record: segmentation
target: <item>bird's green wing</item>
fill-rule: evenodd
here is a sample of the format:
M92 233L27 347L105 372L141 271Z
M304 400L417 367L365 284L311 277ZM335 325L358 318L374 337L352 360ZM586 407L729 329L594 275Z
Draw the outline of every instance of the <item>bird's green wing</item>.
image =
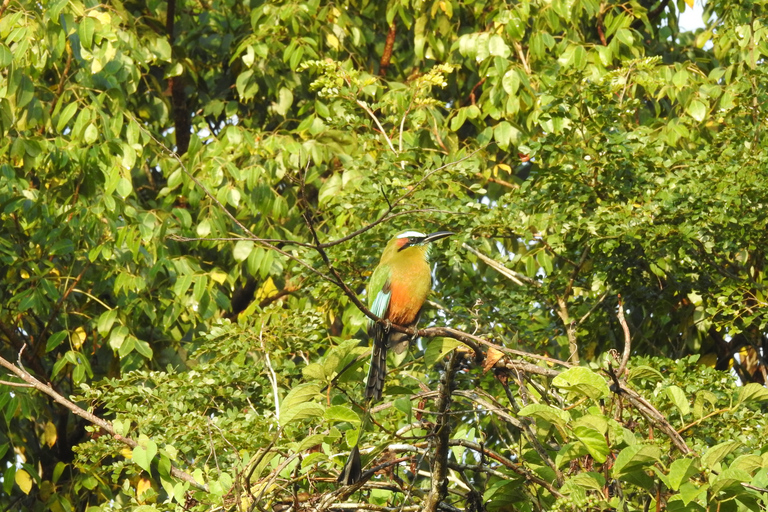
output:
M389 279L389 269L385 267L377 267L372 276L368 286L369 307L372 313L381 318L385 318L388 310L391 296L391 291ZM371 320L370 324L374 323Z

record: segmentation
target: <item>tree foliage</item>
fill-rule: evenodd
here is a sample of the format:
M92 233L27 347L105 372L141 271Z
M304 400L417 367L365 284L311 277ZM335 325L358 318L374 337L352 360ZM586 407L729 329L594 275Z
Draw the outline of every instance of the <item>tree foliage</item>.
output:
M768 447L765 443L766 322L765 253L768 216L768 146L765 142L768 38L765 1L714 0L705 5L706 26L693 33L680 31L676 18L686 3L650 0L388 1L345 0L110 2L5 0L0 7L0 329L2 364L2 507L23 510L332 510L354 507L377 510L763 510L768 504ZM363 441L366 483L342 488L334 481L359 433L367 342L364 313L356 303L387 239L400 228L457 232L434 251L436 290L422 317L423 337L389 373L385 396Z

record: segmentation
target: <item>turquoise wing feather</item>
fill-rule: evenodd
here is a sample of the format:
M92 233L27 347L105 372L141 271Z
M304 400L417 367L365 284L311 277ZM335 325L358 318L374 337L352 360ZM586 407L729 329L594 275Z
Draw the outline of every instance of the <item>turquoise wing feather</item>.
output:
M389 307L391 295L391 291L389 279L389 269L386 267L377 267L372 276L368 287L369 307L372 313L381 318L386 318L387 312ZM373 321L369 321L369 328L373 323Z

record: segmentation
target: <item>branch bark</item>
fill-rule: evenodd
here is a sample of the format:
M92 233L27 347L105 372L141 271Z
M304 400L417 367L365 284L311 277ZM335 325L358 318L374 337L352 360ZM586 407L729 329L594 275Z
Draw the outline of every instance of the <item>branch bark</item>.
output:
M447 485L448 463L449 445L451 430L448 412L451 404L451 388L455 372L458 365L459 354L455 349L451 355L441 380L438 391L437 410L438 414L433 432L435 436L431 438L430 446L432 453L431 462L432 470L431 489L423 508L423 512L435 512L440 504L445 498L448 492Z

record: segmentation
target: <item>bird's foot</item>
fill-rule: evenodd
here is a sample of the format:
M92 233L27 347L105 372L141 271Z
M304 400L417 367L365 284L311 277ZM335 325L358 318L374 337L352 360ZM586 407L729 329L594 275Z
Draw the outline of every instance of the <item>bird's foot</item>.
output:
M392 324L390 320L389 319L385 319L383 320L384 324L383 326L384 328L384 332L387 333L391 330L391 326Z

